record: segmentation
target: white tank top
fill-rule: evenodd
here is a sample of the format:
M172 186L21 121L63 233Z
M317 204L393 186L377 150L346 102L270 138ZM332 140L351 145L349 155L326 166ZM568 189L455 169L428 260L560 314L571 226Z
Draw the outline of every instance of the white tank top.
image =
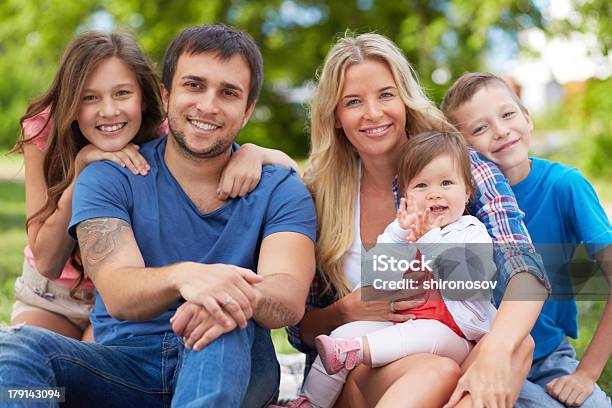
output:
M358 168L357 191L355 199L354 230L355 232L353 242L351 246L345 253L343 256L343 268L345 276L351 289L354 290L361 286L361 264L362 244L360 236L360 198L361 162L359 162Z

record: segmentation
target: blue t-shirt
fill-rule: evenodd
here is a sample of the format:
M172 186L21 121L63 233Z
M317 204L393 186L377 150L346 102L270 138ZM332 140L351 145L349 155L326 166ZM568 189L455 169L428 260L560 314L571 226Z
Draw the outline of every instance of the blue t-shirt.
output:
M69 228L70 233L75 237L76 225L85 220L95 218L118 218L130 224L146 267L159 267L185 261L192 261L207 264L220 263L236 265L256 271L260 246L265 237L276 232L295 232L307 235L314 243L316 231L316 214L310 194L292 169L264 165L259 185L243 198L230 199L221 207L209 213L201 213L167 168L163 158L166 145L166 136L142 145L140 152L152 168L146 176L134 175L128 170L110 161L96 162L87 166L79 176L73 195L73 213ZM122 321L110 316L101 296L96 296L96 301L90 317L94 330L96 342L104 344L117 339L140 335L159 334L171 331L170 319L181 302L176 302L164 313L146 322Z
M579 244L583 242L590 256L612 243L612 232L609 221L601 205L593 188L577 169L561 164L537 158L531 158L531 170L527 178L512 187L519 206L525 213L525 223L533 241L544 262L546 271L553 287L553 294L558 290L571 287L568 267ZM566 336L577 338L577 304L572 296L566 300L550 300L545 303L531 334L535 341L534 360L544 357L556 349Z

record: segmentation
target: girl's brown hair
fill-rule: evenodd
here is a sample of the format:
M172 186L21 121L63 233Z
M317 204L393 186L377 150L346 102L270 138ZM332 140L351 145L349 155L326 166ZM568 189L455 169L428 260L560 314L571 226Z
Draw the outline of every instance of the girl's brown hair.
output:
M48 90L42 96L30 103L25 114L20 121L22 130L20 137L12 151L22 152L24 144L29 142L50 126L50 133L44 158L43 167L47 189L47 198L43 207L26 220L26 229L33 223L42 223L57 210L60 197L73 180L75 173L75 159L79 151L89 143L82 133L76 120L81 101L81 95L88 77L102 61L112 57L120 58L134 73L142 92L142 124L132 142L140 144L155 138L164 117L159 90L159 81L151 65L140 49L135 39L129 34L120 32L108 33L89 31L77 35L67 47L61 59L60 65ZM48 121L36 135L26 135L23 130L23 122L37 115L50 107ZM83 269L77 255L78 245L69 260L81 274L71 291L72 295L84 279Z
M402 151L398 171L398 185L401 195L407 191L410 181L422 171L432 160L441 155L449 155L455 163L460 172L466 186L467 192L471 194L474 190L474 185L471 170L471 163L467 146L460 134L456 132L428 131L411 137L402 147Z

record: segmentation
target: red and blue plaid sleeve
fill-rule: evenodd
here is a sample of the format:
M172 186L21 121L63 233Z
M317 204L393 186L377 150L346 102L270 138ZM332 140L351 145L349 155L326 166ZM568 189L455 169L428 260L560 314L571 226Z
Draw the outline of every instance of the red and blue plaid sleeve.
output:
M494 256L501 282L505 284L518 272L527 272L533 275L550 291L550 284L546 275L541 258L536 252L531 243L531 239L523 221L524 214L519 208L509 183L495 164L474 150L470 149L470 156L475 187L475 193L470 203L468 210L486 226L495 246Z

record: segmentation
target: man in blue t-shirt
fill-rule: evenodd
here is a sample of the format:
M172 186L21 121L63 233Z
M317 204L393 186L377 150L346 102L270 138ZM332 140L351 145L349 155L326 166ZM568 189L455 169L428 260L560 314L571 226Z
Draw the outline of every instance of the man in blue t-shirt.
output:
M274 402L278 393L279 370L268 330L298 323L304 312L305 300L315 269L314 252L316 217L311 197L292 169L265 166L258 187L244 198L221 201L216 193L221 173L236 147L234 140L253 112L262 81L262 56L252 39L245 33L223 25L208 25L186 29L173 40L166 53L162 81L162 96L169 123L169 135L141 146L140 152L152 168L146 176L138 176L109 161L93 163L81 173L75 188L70 233L78 238L84 268L96 286L98 296L91 317L97 344L82 343L37 328L24 328L0 337L0 348L11 355L0 359L0 378L4 386L65 387L66 401L75 406L165 406L258 407Z

